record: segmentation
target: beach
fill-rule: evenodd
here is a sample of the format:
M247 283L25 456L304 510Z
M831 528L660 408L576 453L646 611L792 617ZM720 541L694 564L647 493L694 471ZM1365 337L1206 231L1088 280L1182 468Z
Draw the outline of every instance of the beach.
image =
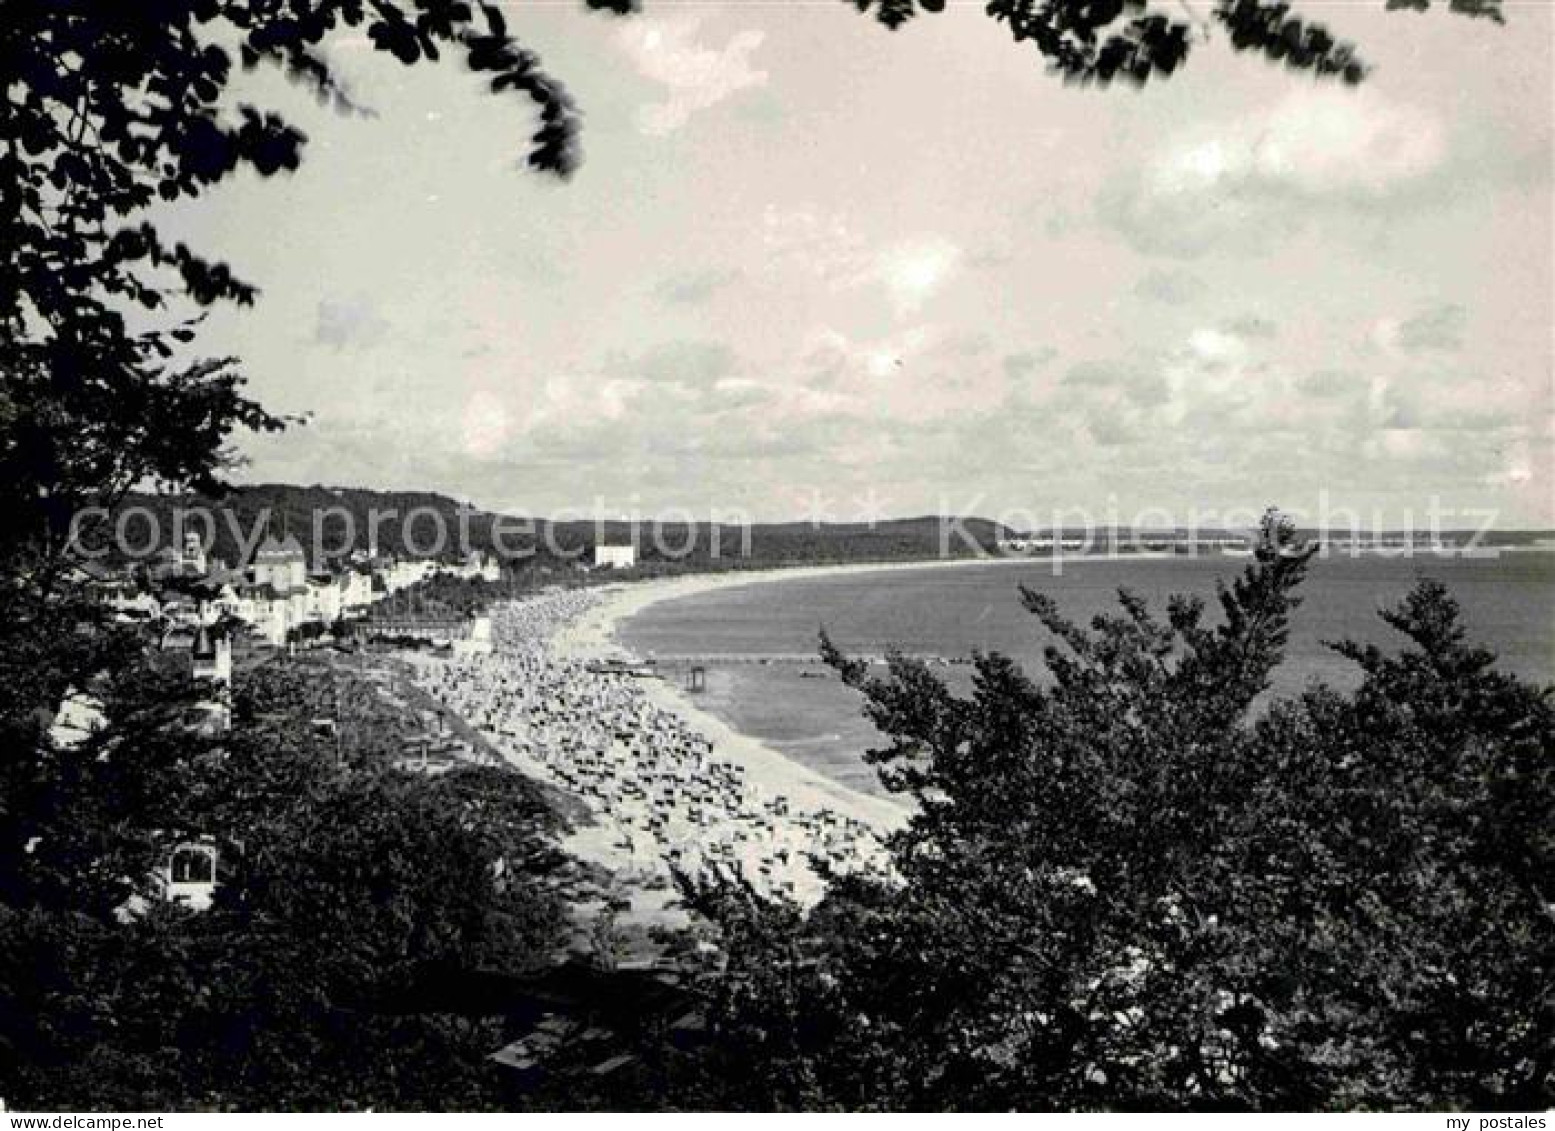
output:
M1026 556L852 564L834 564L701 574L607 585L591 591L596 601L558 627L549 640L555 655L581 662L606 660L641 661L618 638L619 627L630 618L659 603L737 588L802 581L948 569L1011 569L1043 562ZM900 827L911 813L911 801L863 793L814 771L760 741L733 729L727 722L702 709L691 695L670 679L640 680L644 695L711 740L719 755L742 765L752 782L807 807L831 809L884 832ZM1061 560L1065 564L1101 560L1074 554ZM1150 554L1117 554L1111 560L1155 557Z
M1048 564L1048 559L1025 557L999 557L807 566L702 574L608 585L594 591L599 601L557 631L551 642L558 653L583 660L641 659L619 640L620 627L633 617L662 602L751 586L943 570L1010 570ZM884 831L900 827L912 809L909 799L862 792L821 774L757 739L741 732L700 706L695 697L672 680L644 681L646 691L658 703L713 740L720 753L741 763L764 786L849 815ZM1120 553L1105 559L1099 556L1069 555L1061 559L1062 566L1106 560L1149 560L1159 556L1147 553Z
M698 575L607 586L594 591L599 600L557 631L551 641L558 655L582 661L639 659L617 640L620 624L657 603L738 587L875 573L946 568L995 568L1012 564L1013 559L971 559L965 560L801 567ZM701 709L684 689L667 680L642 680L643 692L660 706L682 718L692 728L710 738L719 754L743 766L753 782L806 806L834 809L884 832L901 826L911 811L908 801L865 794L829 779L751 737L735 731L726 722Z
M860 871L884 876L892 871L883 838L909 819L911 801L864 793L820 774L700 708L691 695L620 644L616 631L628 618L659 602L730 588L877 572L1006 565L998 560L810 567L703 575L575 589L555 589L492 606L490 647L464 650L413 666L419 689L471 728L518 771L578 799L587 817L573 822L562 843L573 856L610 874L615 895L630 905L625 917L639 925L676 919L676 876L736 880L765 895L810 905L826 890L822 875Z
M572 855L611 874L616 895L630 905L626 918L639 925L675 917L676 876L738 881L767 896L810 905L823 895L826 875L858 871L885 876L892 870L882 839L909 819L909 802L859 792L819 774L698 708L685 691L623 647L615 635L622 621L655 603L723 588L885 569L924 568L916 564L870 567L823 567L690 577L592 588L551 590L492 607L490 649L466 650L415 668L419 688L482 735L516 770L578 798L588 817L573 823L562 844Z

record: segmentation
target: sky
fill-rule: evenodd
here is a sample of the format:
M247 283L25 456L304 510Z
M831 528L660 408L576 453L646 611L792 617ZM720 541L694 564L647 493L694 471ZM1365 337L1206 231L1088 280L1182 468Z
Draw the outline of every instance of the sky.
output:
M241 438L242 480L439 490L510 514L853 519L932 513L1157 516L1161 523L1282 506L1304 516L1419 523L1434 508L1445 525L1555 526L1552 294L1552 6L1509 0L1507 25L1324 0L1297 6L1358 46L1375 69L1362 87L1345 89L1206 42L1177 76L1141 89L1068 87L970 3L890 33L841 2L648 3L626 20L563 3L510 4L508 26L570 90L584 113L583 167L565 182L524 170L528 106L487 93L456 60L408 68L347 40L330 55L371 118L334 115L273 74L246 78L243 96L283 108L310 138L300 172L279 178L240 177L169 218L178 231L263 290L256 307L209 317L203 347L242 358L252 391L271 410L311 415L279 437Z

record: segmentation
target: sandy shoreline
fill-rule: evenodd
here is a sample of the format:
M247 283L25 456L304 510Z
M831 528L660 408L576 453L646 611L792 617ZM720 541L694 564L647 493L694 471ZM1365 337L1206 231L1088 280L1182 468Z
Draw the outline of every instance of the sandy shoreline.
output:
M559 655L575 659L636 658L616 637L617 629L627 619L658 603L715 591L753 585L880 573L957 568L994 568L1045 562L1039 558L1001 558L831 565L695 575L606 586L596 591L601 600L553 637L551 645ZM696 704L692 698L668 680L643 679L643 690L654 702L675 714L713 741L720 756L744 766L749 779L771 793L785 795L803 808L828 808L885 830L901 826L910 812L910 802L866 794L831 780L754 738L741 733ZM1075 557L1062 559L1065 564L1086 559Z

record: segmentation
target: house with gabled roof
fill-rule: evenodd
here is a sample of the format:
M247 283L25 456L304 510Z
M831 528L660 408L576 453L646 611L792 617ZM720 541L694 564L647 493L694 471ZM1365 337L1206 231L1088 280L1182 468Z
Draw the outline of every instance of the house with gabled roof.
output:
M248 571L254 583L273 587L277 592L286 593L306 587L308 572L307 556L301 544L294 535L288 533L281 539L269 534L255 551Z

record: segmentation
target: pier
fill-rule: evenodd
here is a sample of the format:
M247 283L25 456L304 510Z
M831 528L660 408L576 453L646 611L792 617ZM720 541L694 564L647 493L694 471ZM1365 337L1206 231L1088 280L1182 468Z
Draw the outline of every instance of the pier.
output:
M654 656L647 662L661 669L679 669L691 666L714 667L748 665L825 666L817 652L798 653L724 652L718 653L676 654ZM951 666L966 665L972 662L970 656L945 656L940 654L923 652L901 652L896 654L900 658L917 661L930 666ZM850 659L859 660L871 665L884 666L889 658L884 653L846 653Z

